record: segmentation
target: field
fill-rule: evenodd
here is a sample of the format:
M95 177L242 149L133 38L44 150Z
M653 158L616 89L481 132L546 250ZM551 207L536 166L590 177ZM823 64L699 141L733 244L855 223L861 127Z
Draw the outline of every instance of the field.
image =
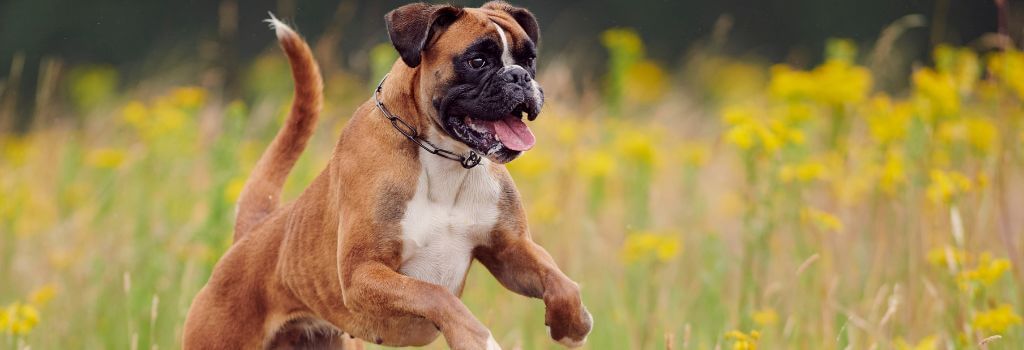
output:
M860 49L847 40L830 40L823 61L803 68L721 55L711 48L697 48L680 63L647 60L642 39L629 29L611 29L601 36L610 58L603 76L576 79L570 63L557 57L543 62L539 79L545 86L547 105L533 126L539 146L509 165L527 206L534 237L580 285L596 324L587 349L921 349L1024 349L1022 247L1024 220L1024 52L939 46L929 61L904 72L884 68L901 64L883 44ZM191 300L230 243L234 204L246 175L285 117L292 89L283 55L273 47L244 71L243 100L225 100L194 67L165 71L132 86L119 85L118 71L102 66L69 67L66 78L40 88L65 92L66 100L41 100L42 110L26 133L0 131L0 349L168 349L178 347L184 318ZM333 71L326 78L326 105L319 129L286 185L286 198L294 198L325 165L340 129L395 56L386 44L370 52L374 72ZM506 349L558 349L545 335L542 303L506 292L481 266L472 267L463 299ZM882 82L901 87L882 92Z

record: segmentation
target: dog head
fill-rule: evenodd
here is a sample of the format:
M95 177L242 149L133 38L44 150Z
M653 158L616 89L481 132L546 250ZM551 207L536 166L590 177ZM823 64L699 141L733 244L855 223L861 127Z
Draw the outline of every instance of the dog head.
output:
M539 29L536 19L529 11L495 0L479 8L460 8L446 5L412 4L395 9L386 15L389 37L405 65L418 70L419 84L414 92L419 98L419 107L444 134L498 163L507 163L534 146L535 138L526 122L535 120L544 102L543 91L535 79L537 47L539 40Z

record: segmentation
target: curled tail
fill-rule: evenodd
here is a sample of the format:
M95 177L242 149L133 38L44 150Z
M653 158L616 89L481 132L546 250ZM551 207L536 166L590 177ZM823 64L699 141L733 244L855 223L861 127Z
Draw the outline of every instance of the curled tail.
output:
M237 205L234 238L236 242L246 233L250 231L278 206L281 191L286 178L304 149L313 131L321 109L323 84L319 68L307 43L293 30L270 14L271 18L266 20L275 31L280 45L288 58L291 67L294 84L294 98L290 112L283 126L257 163L241 192Z

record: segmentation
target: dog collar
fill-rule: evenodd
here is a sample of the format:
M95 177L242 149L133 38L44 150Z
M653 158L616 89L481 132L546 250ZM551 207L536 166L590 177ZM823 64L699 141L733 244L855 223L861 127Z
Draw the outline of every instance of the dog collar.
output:
M382 86L388 75L384 76L378 85L374 93L374 97L376 106L391 123L393 127L408 139L416 144L421 148L432 154L451 160L459 162L465 169L471 169L480 163L482 158L474 151L470 150L468 156L463 156L454 152L438 147L429 141L420 137L416 129L411 126L398 116L391 113L383 104L379 96L382 90Z

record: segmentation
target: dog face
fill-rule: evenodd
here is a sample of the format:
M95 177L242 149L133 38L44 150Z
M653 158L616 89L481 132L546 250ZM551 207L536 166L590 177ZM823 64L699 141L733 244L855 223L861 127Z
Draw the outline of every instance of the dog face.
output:
M391 39L406 65L419 69L419 83L417 95L424 98L422 110L427 110L430 118L445 134L496 162L507 163L534 146L535 138L526 122L535 120L544 103L543 91L535 79L537 49L539 30L534 16L524 9L514 7L502 2L491 2L478 9L465 9L446 6L419 4L406 5L389 13L386 18Z

